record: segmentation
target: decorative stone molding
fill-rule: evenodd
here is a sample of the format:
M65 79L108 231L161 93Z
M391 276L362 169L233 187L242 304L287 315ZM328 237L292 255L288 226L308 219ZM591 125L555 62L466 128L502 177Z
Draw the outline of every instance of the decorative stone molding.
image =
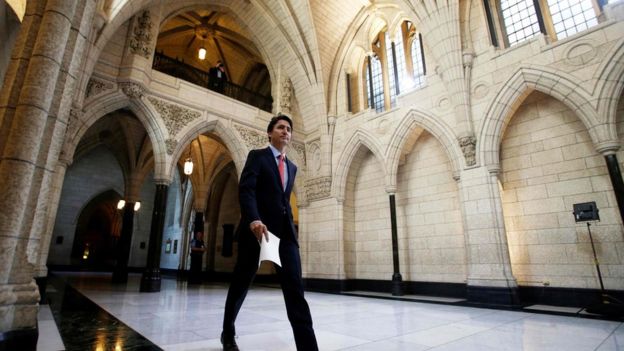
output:
M376 130L378 134L385 135L388 131L389 127L389 123L387 119L386 120L385 118L378 121Z
M90 97L99 95L105 91L114 89L114 85L112 83L100 80L92 77L88 81L86 90L86 94L85 99Z
M149 11L144 11L135 21L129 44L132 53L137 54L146 58L149 59L152 49L151 45L152 37L151 31L152 25Z
M291 100L293 89L292 82L288 78L283 81L281 89L281 97L280 102L281 112L285 113L286 114L290 114L291 112Z
M234 124L234 126L237 131L246 144L248 150L255 149L263 148L267 145L268 141L267 135L251 129L246 128L240 125Z
M458 139L461 148L465 158L467 166L474 166L476 163L476 157L475 159L476 151L476 137L472 136L465 136L467 137L462 137Z
M441 98L436 102L436 106L440 111L444 111L449 109L451 105L448 97L445 96Z
M169 138L165 140L166 150L166 151L168 155L172 155L178 143L177 140Z
M315 178L307 180L305 184L306 190L306 197L309 201L313 201L325 198L328 198L331 194L331 177L323 177Z
M191 110L181 106L163 101L151 96L147 98L161 116L169 133L170 136L174 136L185 126L194 120L201 117L201 113L198 111Z
M473 99L478 100L482 99L487 96L489 92L489 88L487 84L482 82L479 82L475 84L475 88L473 90Z
M291 140L290 149L292 150L296 153L299 159L303 164L299 166L303 166L307 164L305 149L305 145L301 143L297 142L292 142Z
M600 51L591 42L587 41L583 41L572 45L570 45L563 54L565 58L567 64L571 66L575 66L586 65L595 59Z
M318 175L320 171L321 163L321 152L319 144L317 141L308 144L307 155L309 155L309 160L307 164L307 168L309 176L314 177Z
M137 83L133 82L120 82L119 85L124 94L131 98L141 99L144 95L145 90L143 86Z

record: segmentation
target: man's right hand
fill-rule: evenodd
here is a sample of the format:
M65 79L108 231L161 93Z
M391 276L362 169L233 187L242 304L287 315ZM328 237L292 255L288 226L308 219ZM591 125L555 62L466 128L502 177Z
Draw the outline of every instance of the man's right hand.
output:
M260 242L262 238L263 233L268 243L268 239L269 241L268 231L267 227L259 220L257 220L250 223L250 228L252 232L255 236L258 241Z

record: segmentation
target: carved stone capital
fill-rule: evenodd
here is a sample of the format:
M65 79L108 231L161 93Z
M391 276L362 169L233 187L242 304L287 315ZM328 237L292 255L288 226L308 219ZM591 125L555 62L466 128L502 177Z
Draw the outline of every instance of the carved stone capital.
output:
M142 56L149 59L152 50L151 45L152 37L151 30L152 26L152 22L149 11L145 11L135 20L134 26L129 43L130 48L132 53Z
M118 84L122 90L124 94L131 98L139 99L143 97L144 95L145 90L143 86L137 83L133 82L122 82Z
M307 164L305 149L305 145L302 143L296 142L292 142L291 140L290 149L292 150L296 153L298 158L303 163L299 166L303 166Z
M330 197L331 193L331 184L332 182L331 177L327 176L328 177L322 177L310 179L306 181L305 185L306 193L306 197L309 201L313 201L321 199Z
M191 110L176 104L166 102L151 96L147 98L161 116L169 133L170 136L175 136L183 128L194 120L201 117L201 113L199 111Z
M166 151L168 155L172 155L178 143L176 139L172 139L170 138L165 140L166 150Z
M105 91L114 89L114 84L110 82L103 81L93 77L88 80L86 91L85 98L87 98L99 95Z
M459 144L461 148L466 161L467 166L474 166L476 163L476 137L472 136L467 136L458 138Z
M281 92L280 107L282 112L288 114L292 113L291 112L291 101L293 89L292 82L287 77L282 83Z

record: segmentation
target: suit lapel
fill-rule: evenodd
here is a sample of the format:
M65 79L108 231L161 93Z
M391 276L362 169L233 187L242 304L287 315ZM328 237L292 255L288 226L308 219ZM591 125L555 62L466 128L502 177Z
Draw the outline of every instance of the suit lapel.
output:
M293 187L295 175L294 174L294 168L295 170L294 164L288 159L290 158L286 158L287 164L288 180L287 185L285 191L291 191L292 187Z
M268 161L270 164L269 168L270 167L273 171L274 175L273 179L274 179L276 184L283 192L283 187L281 184L278 166L277 167L277 162L270 147L266 147L266 154L265 152Z

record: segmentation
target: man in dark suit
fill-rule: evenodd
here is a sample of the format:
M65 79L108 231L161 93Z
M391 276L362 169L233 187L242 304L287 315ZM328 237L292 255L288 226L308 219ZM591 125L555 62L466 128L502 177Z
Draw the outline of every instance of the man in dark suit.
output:
M259 253L260 249L259 242L264 234L268 240L268 231L280 238L279 254L282 266L275 266L278 275L286 305L287 313L294 334L297 350L318 350L309 307L304 297L299 247L290 204L290 196L294 183L297 168L290 160L286 159L284 153L291 139L292 127L292 120L284 115L279 115L271 119L267 129L270 146L264 149L252 150L249 154L240 178L239 189L239 198L241 210L241 219L239 226L238 256L231 283L226 300L221 340L224 350L232 351L239 350L235 341L235 320L258 268Z
M225 72L225 67L221 61L217 61L217 64L209 70L209 89L213 90L220 93L224 93L225 83L227 80L227 76Z

